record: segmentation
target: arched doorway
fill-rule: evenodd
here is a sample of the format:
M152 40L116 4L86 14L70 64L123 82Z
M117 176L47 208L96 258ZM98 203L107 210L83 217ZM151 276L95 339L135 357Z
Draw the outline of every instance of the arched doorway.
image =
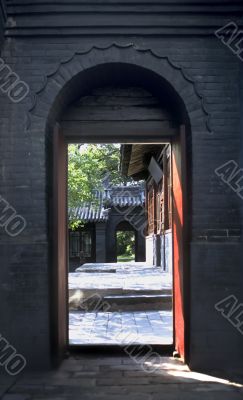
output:
M180 130L176 117L172 118L170 124L166 121L159 121L153 125L149 120L147 124L142 120L135 123L138 130L135 136L130 136L135 127L127 120L124 114L124 123L119 133L119 140L125 142L129 141L138 142L145 141L145 136L147 137L147 141L150 142L149 130L153 130L153 140L161 142L171 143L173 158L173 188L174 192L173 201L173 217L174 281L174 319L175 347L182 358L185 358L186 351L185 346L185 320L186 318L184 301L188 293L185 290L184 284L185 274L183 270L184 266L184 253L185 249L183 232L184 227L183 224L183 188L186 189L184 184L182 188L182 177L185 159L185 155L182 159L182 141L185 140L183 129ZM88 135L86 129L82 131L82 121L76 121L70 128L70 122L63 117L60 126L58 136L67 142L81 140L89 141L91 136L91 141L107 141L114 137L115 128L114 121L110 122L106 125L105 134L109 136L108 140L99 134L99 132L105 132L101 130L104 121L99 122L99 129L93 121L90 122ZM65 269L65 264L66 254L64 256L65 246L59 236L60 250L61 252L58 270L58 274L60 281L60 294L64 291L65 280L63 280L63 272ZM65 313L65 306L63 298L59 300L58 306L61 308L60 314L58 334L65 324L63 320ZM65 335L63 334L59 348L65 348ZM142 136L138 135L143 126L144 131ZM163 129L166 135L159 136ZM64 227L61 222L62 229L59 228L59 235ZM64 216L56 218L58 219L65 220ZM60 174L61 169L59 164L58 174ZM61 153L57 150L59 158ZM161 102L161 108L164 106ZM62 183L59 185L63 188ZM54 225L58 226L58 222ZM56 200L57 203L61 200Z
M142 143L147 135L147 143L151 141L149 133L154 132L153 141L160 143L171 143L172 155L173 205L173 216L174 281L174 321L175 347L182 358L185 358L185 329L184 296L185 292L183 282L185 275L183 270L184 266L184 253L185 249L183 232L184 226L183 216L184 208L184 199L183 188L185 191L185 183L182 187L182 178L185 159L185 153L182 154L182 143L185 133L178 122L178 115L175 117L169 105L166 106L163 101L158 98L156 105L159 109L159 115L157 119L153 120L154 114L151 118L147 116L144 110L142 114L135 112L135 128L134 125L134 120L129 118L130 106L124 109L119 108L118 114L109 103L105 106L108 113L108 122L103 116L99 117L97 124L96 113L99 109L100 105L94 111L89 103L90 97L87 91L87 96L78 101L78 108L72 102L62 117L60 124L59 138L62 136L64 141L69 142L77 140L82 140L86 142L103 142L112 140L116 131L120 126L119 138L121 142ZM129 94L125 96L126 101L133 99L134 88L120 81L114 72L115 81L112 85L117 84L116 79L119 81L119 88L124 87ZM107 86L97 87L98 98L102 97L102 108L106 99L105 94L107 90ZM116 85L108 88L112 92L111 97L117 90ZM153 101L157 96L151 92L149 99ZM111 256L113 251L116 253L116 248L111 247L111 251L106 251ZM91 119L87 122L87 117L86 113L91 113ZM145 129L145 132L141 137L139 132ZM135 258L139 259L139 253L137 250ZM151 111L154 105L147 108ZM130 135L136 131L135 137ZM85 100L89 107L84 106ZM61 246L63 252L66 246ZM102 132L106 135L104 140ZM161 135L162 131L167 134ZM115 261L117 258L117 253L115 255ZM64 258L62 254L62 263Z
M117 261L120 261L129 262L137 260L139 251L137 241L137 235L135 229L126 221L121 221L116 227L116 232L115 230L116 238L116 255Z
M61 115L66 106L88 90L92 86L106 83L112 76L113 82L121 75L123 82L136 80L136 84L151 90L167 103L176 117L177 122L175 130L169 134L168 127L160 125L160 130L148 128L144 125L143 130L134 127L124 132L117 130L117 141L121 142L141 140L146 142L167 140L167 142L171 141L174 153L174 162L176 174L173 179L177 182L178 191L182 188L182 181L181 176L185 177L182 165L186 165L182 159L180 150L186 143L187 155L191 154L190 123L207 129L207 115L194 85L183 73L183 71L167 59L146 51L135 49L131 46L124 48L117 46L112 46L106 49L93 49L89 52L78 54L59 66L57 70L48 77L47 81L39 94L30 116L33 131L46 130L47 138L52 138L55 124L61 119ZM184 254L179 247L174 254L174 262L176 253L178 283L175 293L175 304L178 299L178 311L175 315L175 327L178 322L178 328L175 329L176 345L182 356L186 355L188 362L189 336L183 328L189 329L189 286L188 257L184 263ZM65 260L65 255L57 253L63 246L54 246L56 239L54 232L51 228L49 239L51 251L55 254L52 284L55 290L53 311L54 323L52 329L53 344L56 348L55 353L62 353L67 342L65 338L65 324L61 317L65 308L65 304L61 305L60 300L67 288L63 276L60 259ZM65 147L65 142L80 140L80 134L85 140L85 132L75 132L72 137L63 137L65 133L56 127L54 145L53 141L48 139L49 149L54 148L56 153L56 161L63 165L66 155L57 150L61 146ZM174 202L175 207L180 206L175 223L175 230L179 239L179 230L185 231L182 218L181 211L185 211L184 205L181 200L185 197L185 191L178 202ZM53 226L54 214L61 216L61 211L66 206L57 199L57 187L53 191L52 209L50 207L50 216ZM112 133L104 130L101 134L102 139L106 141L110 140ZM65 241L64 236L57 241L63 244ZM90 141L94 140L91 131L88 137ZM185 131L178 129L181 125L185 126ZM54 168L54 172L61 171L61 168ZM46 108L42 107L43 102L46 103ZM54 173L56 183L59 181ZM182 343L182 347L178 345L178 341ZM49 160L54 160L51 154ZM187 157L188 164L191 158ZM187 238L184 233L183 240ZM54 226L59 226L55 222Z

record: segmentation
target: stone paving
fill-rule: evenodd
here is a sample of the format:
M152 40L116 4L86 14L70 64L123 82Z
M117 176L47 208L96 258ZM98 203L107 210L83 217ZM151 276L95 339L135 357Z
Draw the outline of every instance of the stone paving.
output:
M181 361L168 357L158 357L154 359L138 357L107 355L93 354L91 355L82 355L65 360L59 370L40 373L27 372L15 378L7 390L6 386L1 396L1 400L242 400L243 394L242 375L233 381L221 379L214 375L206 375L190 371Z
M83 313L77 312L70 312L69 317L69 341L70 345L98 344L123 345L128 343L153 344L163 344L168 345L173 343L173 331L172 312L168 311L148 311L144 312L98 312L100 313L90 312Z
M70 311L69 316L69 342L71 345L104 344L108 345L123 344L131 342L145 344L152 344L165 345L173 343L173 332L172 311L154 311L151 304L151 310L145 311L135 311L135 305L133 310L118 312L92 312ZM76 270L77 272L69 274L69 281L70 299L75 298L77 289L79 297L80 291L95 290L97 294L105 290L112 290L116 293L124 293L128 290L138 294L146 291L151 294L165 289L170 291L172 287L172 280L171 275L164 273L160 267L153 267L149 266L145 263L123 263L100 263L84 264ZM133 299L129 300L132 304Z
M145 263L122 263L113 263L101 264L97 263L91 264L85 264L79 268L79 271L73 273L69 273L69 289L94 289L112 289L135 290L140 290L144 289L149 290L161 290L165 288L172 288L172 279L170 274L164 273L160 267L153 267L149 266ZM113 269L115 272L105 272ZM85 272L94 270L95 272ZM103 272L96 272L99 270Z

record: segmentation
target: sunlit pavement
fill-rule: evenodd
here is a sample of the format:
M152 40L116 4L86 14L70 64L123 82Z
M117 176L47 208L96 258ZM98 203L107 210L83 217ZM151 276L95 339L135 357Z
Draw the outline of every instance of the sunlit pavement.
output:
M70 345L100 344L124 345L129 343L152 344L173 344L172 312L168 311L146 311L144 312L118 312L114 313L108 312L101 312L97 313L93 312L83 313L75 312L71 312L69 316L69 341Z
M69 318L69 344L74 345L83 345L92 344L109 345L133 343L167 345L173 343L173 332L172 305L168 308L165 303L161 303L161 309L150 300L154 295L156 302L160 301L159 295L163 295L171 298L172 290L172 280L171 275L164 273L160 267L152 267L144 263L104 263L84 264L74 273L69 274L70 311ZM87 309L83 312L79 310L80 306L75 306L76 296L86 298L90 296L89 290L93 291L91 296L95 294L101 297L101 302L107 303L108 297L104 296L113 293L110 297L108 312L104 312ZM120 305L115 312L113 308L117 301L116 294L120 295ZM146 293L145 297L140 295Z
M73 273L69 273L69 289L78 289L76 288L85 289L107 289L140 290L161 290L165 288L172 288L172 280L171 275L163 272L162 268L149 266L144 263L122 263L112 263L100 264L96 263L92 264L85 264L79 268L79 271ZM105 272L111 270L116 272ZM93 270L95 272L89 272Z
M167 357L139 357L134 353L131 357L127 355L121 356L81 355L75 358L66 359L58 370L41 373L25 373L15 379L2 396L1 400L104 400L231 400L241 400L243 396L243 387L240 383L241 379L232 382L219 378L214 374L206 375L190 371L187 366L183 365L180 361Z

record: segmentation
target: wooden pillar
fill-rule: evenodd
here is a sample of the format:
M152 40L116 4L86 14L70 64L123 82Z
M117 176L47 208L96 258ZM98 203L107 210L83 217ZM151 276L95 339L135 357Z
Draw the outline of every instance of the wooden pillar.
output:
M67 348L68 340L68 277L67 238L68 234L67 221L67 145L61 132L59 125L56 125L53 135L53 185L52 230L53 253L52 274L51 300L53 325L52 336L52 351L54 356L54 360L57 364L63 358Z
M174 324L175 346L176 350L180 355L182 359L186 360L186 304L185 299L188 293L185 293L186 273L186 228L185 224L186 202L186 165L185 142L185 129L183 125L180 130L180 134L172 140L172 194L173 216L173 257L174 279Z
M107 261L106 258L106 223L102 222L98 223L96 223L96 228L95 226L96 232L96 262L99 263L104 263Z

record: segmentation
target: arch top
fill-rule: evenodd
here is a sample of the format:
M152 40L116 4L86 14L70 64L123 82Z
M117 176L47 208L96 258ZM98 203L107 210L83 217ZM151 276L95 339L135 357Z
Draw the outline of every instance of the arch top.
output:
M163 102L172 107L182 115L187 116L191 125L199 126L203 130L211 132L209 114L206 109L203 96L199 93L196 83L185 71L181 66L170 60L168 56L160 55L151 49L140 48L132 43L124 45L114 43L105 47L94 46L87 50L77 51L70 57L59 62L55 69L46 75L42 87L33 95L31 107L28 114L28 129L40 119L47 125L59 120L61 114L66 107L78 98L88 93L90 89L116 83L130 84L135 83L157 95Z
M134 226L128 221L124 218L120 218L120 219L117 223L115 227L115 230L118 231L131 231L136 232L136 230Z

